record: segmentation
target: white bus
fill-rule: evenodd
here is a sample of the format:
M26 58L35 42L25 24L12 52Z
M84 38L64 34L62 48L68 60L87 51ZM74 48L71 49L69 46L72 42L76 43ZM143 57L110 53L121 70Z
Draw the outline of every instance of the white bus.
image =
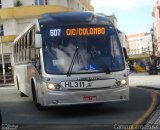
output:
M125 101L129 100L129 93L128 78L125 59L126 54L124 52L119 39L117 30L111 22L104 15L96 14L89 12L65 12L61 13L49 13L44 15L31 25L15 39L13 46L13 53L14 65L13 63L15 85L16 85L22 96L26 95L32 98L38 108L42 108L46 106L57 106L79 104L100 103L118 101Z

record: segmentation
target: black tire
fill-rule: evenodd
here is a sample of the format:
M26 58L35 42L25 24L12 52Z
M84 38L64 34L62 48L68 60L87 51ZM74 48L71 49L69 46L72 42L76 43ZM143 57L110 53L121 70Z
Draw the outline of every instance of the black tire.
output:
M38 103L37 103L35 104L38 110L41 111L45 111L46 109L47 108Z
M17 86L18 91L19 89L19 85L18 78L16 78Z
M32 91L33 101L35 105L39 111L42 111L46 110L44 106L43 106L37 102L37 97L34 85L32 85Z
M27 97L24 93L20 91L20 96L23 97Z

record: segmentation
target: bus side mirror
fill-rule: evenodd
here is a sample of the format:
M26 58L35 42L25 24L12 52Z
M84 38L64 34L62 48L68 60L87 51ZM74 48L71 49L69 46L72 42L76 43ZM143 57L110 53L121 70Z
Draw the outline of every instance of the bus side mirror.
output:
M123 47L123 51L125 59L126 61L128 58L128 57L127 53L126 48Z
M42 48L42 36L40 32L36 32L35 37L35 48L38 49Z

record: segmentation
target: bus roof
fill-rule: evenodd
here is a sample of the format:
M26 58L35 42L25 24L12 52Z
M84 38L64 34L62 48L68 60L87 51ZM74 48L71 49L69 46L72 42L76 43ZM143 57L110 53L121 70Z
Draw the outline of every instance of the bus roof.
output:
M40 27L40 28L45 27L43 28L47 27L61 25L65 25L69 24L67 25L80 24L94 24L107 25L105 24L109 25L113 25L110 20L105 16L107 15L100 14L96 14L92 12L60 12L58 13L49 13L42 15L43 16L39 19L38 19Z

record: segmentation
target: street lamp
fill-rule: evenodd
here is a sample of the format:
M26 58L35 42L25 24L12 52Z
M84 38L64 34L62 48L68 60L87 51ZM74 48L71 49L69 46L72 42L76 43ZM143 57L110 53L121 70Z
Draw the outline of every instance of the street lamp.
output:
M3 33L4 32L0 31L0 36L1 50L1 55L2 63L3 75L4 85L6 83L5 70L4 58L3 51L3 46L2 39Z

